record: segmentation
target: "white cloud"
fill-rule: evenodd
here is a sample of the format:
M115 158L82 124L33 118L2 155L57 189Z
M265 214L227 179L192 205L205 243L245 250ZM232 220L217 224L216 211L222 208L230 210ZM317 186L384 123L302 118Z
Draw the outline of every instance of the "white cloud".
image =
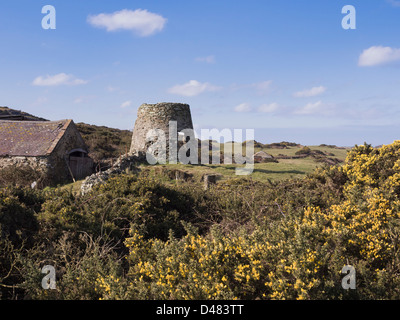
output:
M243 113L244 112L250 112L252 109L250 104L248 103L243 103L239 105L238 105L234 108L235 112Z
M295 97L314 97L319 95L325 92L327 87L321 86L318 87L314 87L310 89L302 91L297 92L292 95Z
M268 80L268 81L261 82L252 84L250 85L251 87L256 89L259 94L266 94L270 92L272 83L272 80Z
M359 66L365 67L385 64L396 61L400 61L400 49L388 47L378 46L373 46L363 51L359 58Z
M92 100L97 97L92 95L91 95L88 95L84 96L80 96L74 99L73 103L76 104L87 103L87 102Z
M277 103L273 103L269 104L263 104L258 107L258 112L265 113L272 113L276 111L280 108L280 105ZM250 103L243 103L238 105L234 108L235 113L236 112L241 113L249 112L253 111L253 108Z
M215 63L216 61L215 56L211 55L210 56L204 57L199 57L195 59L198 62L205 62L211 64Z
M120 107L122 108L126 108L132 105L132 101L124 101L126 102L122 103Z
M87 22L98 28L105 28L107 31L128 30L132 31L138 35L144 37L152 35L163 30L167 21L167 19L158 14L152 13L146 10L138 9L134 11L126 9L109 14L105 13L88 16Z
M187 83L181 85L177 85L169 89L168 90L169 93L183 96L190 97L196 96L202 93L207 92L217 91L220 90L220 87L214 86L208 83L201 83L195 80L192 80Z
M47 101L48 103L48 98L46 97L38 97L40 98L36 99L32 105L33 106L40 106L46 103Z
M118 87L109 86L105 89L107 89L107 91L112 93L113 92L121 91L120 90L120 88Z
M77 78L72 75L63 73L62 73L51 76L52 75L40 76L34 79L32 84L36 86L51 86L70 85L82 85L87 83L87 81L80 79Z
M277 103L272 103L270 104L265 104L261 105L258 109L259 112L266 113L271 113L277 111L279 108L279 104Z
M309 103L305 106L296 111L295 110L295 114L305 115L309 115L319 113L321 112L322 102L323 101L319 101L314 103Z
M244 90L253 91L255 90L258 95L265 95L270 93L272 89L272 85L273 81L271 80L267 80L269 81L264 81L255 83L247 84L232 84L230 87L232 91L240 91Z

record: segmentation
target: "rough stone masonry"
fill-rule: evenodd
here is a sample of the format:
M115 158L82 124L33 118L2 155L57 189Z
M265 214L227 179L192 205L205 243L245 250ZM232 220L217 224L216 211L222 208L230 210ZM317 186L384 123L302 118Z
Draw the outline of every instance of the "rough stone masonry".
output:
M156 104L144 104L139 107L132 138L130 153L119 160L113 167L106 171L94 174L86 178L81 187L82 194L86 194L92 190L93 186L108 180L110 176L121 173L127 170L133 170L137 164L144 160L149 145L146 141L146 137L148 132L153 129L159 129L164 131L167 139L169 142L169 121L177 121L177 133L186 129L193 129L192 119L189 105L178 103L158 103ZM167 150L169 150L168 142L167 143Z
M159 103L155 104L144 104L139 107L133 133L130 154L135 155L140 157L144 157L149 147L149 142L146 142L146 137L149 131L155 129L163 130L167 141L167 153L169 149L168 141L178 139L178 137L169 137L169 125L170 121L177 121L177 131L178 133L186 129L193 129L193 124L191 115L190 106L186 104L176 103Z

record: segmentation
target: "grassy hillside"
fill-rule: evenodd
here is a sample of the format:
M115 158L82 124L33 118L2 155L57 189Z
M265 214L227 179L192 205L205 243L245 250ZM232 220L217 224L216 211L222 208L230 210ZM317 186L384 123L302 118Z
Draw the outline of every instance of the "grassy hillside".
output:
M99 161L112 158L116 158L126 153L130 147L132 136L132 132L128 130L123 130L102 126L98 126L81 123L76 123L77 127L86 143L89 149L89 156L96 161Z
M3 119L17 120L34 121L47 121L46 119L38 117L22 111L9 108L8 107L0 106L0 120Z
M83 195L60 189L36 190L12 187L0 189L0 299L104 300L262 300L305 299L309 300L378 299L399 299L400 275L399 252L400 226L400 140L392 144L378 149L367 145L356 147L349 151L344 166L331 166L316 170L300 179L259 182L249 179L225 179L205 190L200 182L195 180L177 181L164 170L149 166L111 178L105 184L96 186L90 193ZM43 290L41 286L43 265L53 265L58 273L56 290ZM357 290L345 290L342 286L342 267L350 264L357 272ZM186 166L186 170L218 170L205 166ZM304 148L298 146L295 155Z
M304 148L300 145L288 147L284 149L275 149L260 147L255 148L255 152L262 151L274 156L277 162L255 163L253 173L249 176L242 176L242 178L249 178L255 181L265 182L268 181L280 181L292 179L302 178L311 173L318 167L323 167L326 163L320 159L336 159L339 164L345 159L349 149L325 146L309 146L312 152L308 155L299 158L296 154ZM232 164L198 164L194 165L172 164L150 166L146 164L142 164L141 169L152 167L157 168L163 168L170 171L177 170L183 171L193 176L195 181L200 181L205 174L215 174L219 176L219 180L222 181L237 177L235 169L244 165ZM67 189L71 188L75 191L79 191L82 181L78 181L67 185L63 189ZM98 145L103 149L105 145L94 143L96 142L94 134L92 138L94 148ZM320 158L315 158L313 151L325 154ZM120 142L120 151L124 144ZM221 151L225 147L221 145ZM109 129L104 129L107 133ZM127 141L129 135L125 138Z
M277 162L255 163L253 172L249 178L259 181L264 181L271 180L276 181L303 177L307 174L313 172L317 167L321 167L326 163L325 159L335 159L336 163L341 164L345 159L349 149L334 147L336 146L309 146L311 153L301 156L297 155L304 147L293 143L293 146L288 146L283 149L270 148L266 145L255 147L255 152L263 151L273 156ZM236 176L235 169L243 166L235 164L218 164L194 165L170 164L164 166L169 168L182 170L195 175L210 174L219 174L223 180ZM224 150L224 145L222 145L220 150ZM245 150L243 147L243 152L245 155ZM273 145L279 145L279 142Z

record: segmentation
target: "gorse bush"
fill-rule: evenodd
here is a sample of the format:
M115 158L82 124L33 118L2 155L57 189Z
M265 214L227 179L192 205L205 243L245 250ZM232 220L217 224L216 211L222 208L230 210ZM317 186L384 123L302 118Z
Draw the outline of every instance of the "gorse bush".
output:
M311 149L309 147L305 146L294 154L299 155L307 155L311 153Z
M261 265L261 257L266 251L263 244L256 242L252 237L244 238L240 236L234 237L226 237L214 230L210 235L201 236L189 229L188 235L180 239L172 238L165 242L152 239L146 241L138 232L132 230L132 236L125 242L130 251L128 259L130 263L129 276L132 281L130 288L133 297L137 297L141 299L223 299L252 298L256 297L263 285L261 272L266 268Z
M192 181L177 183L149 167L136 174L127 174L113 177L84 196L78 195L69 190L52 189L34 190L17 187L2 188L0 192L0 288L3 299L288 299L400 299L399 255L400 225L400 141L378 149L367 145L357 146L350 151L344 165L321 167L302 179L264 183L242 178L221 181L205 192L200 182ZM57 271L57 286L55 290L44 290L41 286L41 269L45 264L54 266ZM356 271L356 290L343 290L341 269L346 265L352 265Z
M177 234L181 234L183 230L180 220L190 220L194 214L191 208L193 201L188 193L181 192L165 186L155 179L138 177L131 175L122 175L110 179L104 184L96 186L93 192L84 196L77 195L68 190L54 190L48 193L48 198L42 205L42 209L38 216L39 221L50 230L51 229L55 232L83 230L96 236L109 235L116 239L123 238L128 234L131 223L146 229L147 237L157 237L165 240L168 236L169 230L173 230Z
M21 186L30 187L35 181L37 188L44 188L45 186L50 184L50 179L45 173L36 171L36 170L28 166L22 166L14 165L0 169L0 188L10 186Z

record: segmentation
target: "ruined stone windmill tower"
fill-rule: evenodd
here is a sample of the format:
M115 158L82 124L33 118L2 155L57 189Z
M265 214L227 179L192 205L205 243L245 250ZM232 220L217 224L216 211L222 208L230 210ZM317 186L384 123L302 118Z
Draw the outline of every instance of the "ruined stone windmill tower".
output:
M167 153L169 149L168 142L170 138L178 140L178 136L174 137L169 137L169 125L170 121L177 121L177 131L178 133L186 129L193 129L193 124L191 115L190 106L186 104L176 103L159 103L155 104L144 104L139 107L132 138L130 153L141 157L145 155L150 145L146 141L146 136L149 131L153 129L159 129L165 132L167 143Z

